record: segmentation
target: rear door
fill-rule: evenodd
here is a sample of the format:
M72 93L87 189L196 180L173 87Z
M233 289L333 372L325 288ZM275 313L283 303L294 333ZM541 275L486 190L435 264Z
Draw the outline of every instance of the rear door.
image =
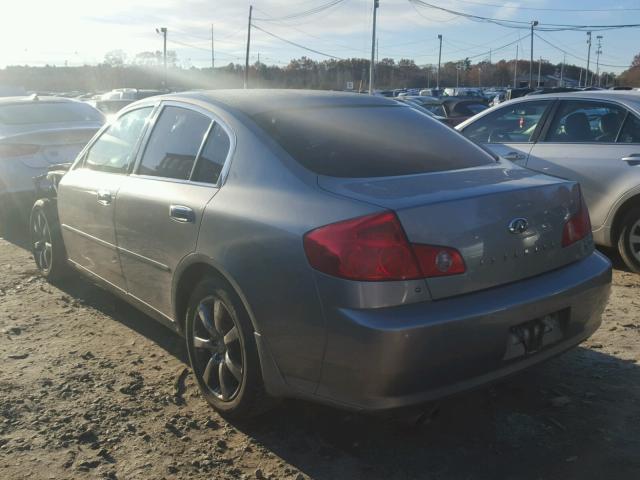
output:
M58 208L64 241L69 259L77 265L116 287L124 289L125 285L120 264L115 235L114 222L115 202L118 191L136 155L137 149L153 107L149 106L127 112L106 128L88 149L81 160L62 178L58 191Z
M554 99L547 99L513 103L509 104L479 118L460 130L463 135L472 140L485 146L495 154L522 166L526 164L530 152L532 148L537 134L546 114L554 103Z
M116 229L123 270L129 293L171 319L172 315L171 291L173 272L183 258L195 250L203 210L218 190L218 181L231 146L231 137L227 130L206 111L190 106L173 102L164 102L138 162L135 172L122 183L116 202Z
M581 185L586 202L589 208L594 229L603 225L614 203L622 194L640 183L640 143L635 129L638 121L636 116L621 104L598 100L575 99L577 100L561 100L546 130L533 148L526 166L531 169L553 175L578 181ZM633 161L635 155L639 161Z

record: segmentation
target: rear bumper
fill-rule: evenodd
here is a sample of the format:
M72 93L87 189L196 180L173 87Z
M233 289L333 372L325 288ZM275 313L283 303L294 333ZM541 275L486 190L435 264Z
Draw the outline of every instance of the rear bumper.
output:
M395 307L363 310L339 308L327 309L328 339L322 375L316 394L327 402L354 409L372 411L398 408L418 404L479 386L506 376L552 357L580 343L598 329L610 291L611 263L596 251L584 260L534 278L479 292L442 300ZM512 360L504 360L511 327L561 310L566 317L563 339L535 353Z

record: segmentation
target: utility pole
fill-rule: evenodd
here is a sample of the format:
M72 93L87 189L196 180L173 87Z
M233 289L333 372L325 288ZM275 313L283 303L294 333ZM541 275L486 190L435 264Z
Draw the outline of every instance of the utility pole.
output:
M513 88L518 88L517 81L517 72L518 64L519 46L519 42L516 46L516 54L514 68L514 73Z
M563 78L564 74L564 69L566 61L566 54L564 54L563 57L563 61L561 65L560 80L560 85L558 86L562 87L564 86L564 82Z
M373 0L373 22L372 35L371 56L369 74L369 94L373 96L374 86L374 79L375 61L376 39L376 24L377 10L379 6L379 0Z
M166 90L167 86L167 27L162 27L160 28L156 28L156 32L163 35L163 57L164 73L163 86Z
M596 53L597 57L596 78L597 76L598 86L602 85L601 84L601 82L599 70L599 60L600 56L602 53L602 45L601 41L603 37L604 36L598 35L597 38L598 41ZM593 78L592 80L592 86L593 84Z
M493 63L492 62L492 49L490 49L489 54L489 64Z
M211 73L213 73L213 69L216 68L216 62L215 51L213 48L213 22L211 25Z
M441 34L438 34L439 43L439 47L438 66L437 71L436 88L440 90L440 80L441 62L442 44L442 40L443 38Z
M586 87L588 86L589 72L590 60L591 44L592 32L588 30L587 34L588 40L587 38L588 50L587 63L586 70L584 86Z
M459 86L459 74L461 67L460 63L459 62L456 66L456 88L460 87Z
M538 74L537 87L540 87L541 81L541 66L542 58L540 57L539 61L538 70Z
M530 52L530 59L529 80L529 88L533 88L533 57L534 35L534 27L538 25L540 23L536 20L535 20L531 22L531 34L530 45L531 43Z
M248 26L247 34L246 55L245 61L244 82L244 88L247 89L249 88L249 59L250 49L251 29L252 11L253 7L251 4L249 9Z
M481 88L481 68L478 68L478 87Z

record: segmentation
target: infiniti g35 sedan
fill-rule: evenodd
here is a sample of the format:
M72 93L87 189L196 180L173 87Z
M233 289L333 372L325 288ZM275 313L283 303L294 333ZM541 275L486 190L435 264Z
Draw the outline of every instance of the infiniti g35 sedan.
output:
M88 276L186 337L189 359L204 397L221 413L236 418L257 413L274 397L299 397L357 410L376 411L415 405L489 382L543 361L580 343L598 328L610 288L611 263L594 250L589 215L577 183L536 173L496 158L435 119L387 98L330 92L241 90L176 94L142 100L126 107L113 123L103 128L65 171L49 172L53 190L35 203L31 218L32 249L39 270L52 280L72 270Z
M578 181L581 185L587 205L590 210L595 244L616 248L630 270L640 273L640 93L624 91L590 91L584 92L551 94L520 98L480 114L456 127L468 138L482 144L494 153L532 170Z

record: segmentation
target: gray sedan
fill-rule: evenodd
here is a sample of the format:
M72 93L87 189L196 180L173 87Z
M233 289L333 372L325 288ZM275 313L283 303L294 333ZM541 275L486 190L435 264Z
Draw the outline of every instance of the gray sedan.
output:
M591 91L542 95L517 99L482 113L456 127L463 135L485 146L497 154L533 170L578 181L581 185L591 216L595 242L600 245L617 248L626 264L632 271L640 272L640 93L624 91Z
M414 405L493 381L561 353L589 337L600 324L611 281L611 263L594 250L588 214L577 183L539 174L496 158L441 123L395 101L379 97L327 92L241 90L176 94L134 102L94 138L66 172L51 172L54 190L33 207L31 226L33 251L39 270L53 280L73 267L185 336L190 362L204 397L223 414L240 418L265 408L267 397L299 397L352 409L374 411Z

